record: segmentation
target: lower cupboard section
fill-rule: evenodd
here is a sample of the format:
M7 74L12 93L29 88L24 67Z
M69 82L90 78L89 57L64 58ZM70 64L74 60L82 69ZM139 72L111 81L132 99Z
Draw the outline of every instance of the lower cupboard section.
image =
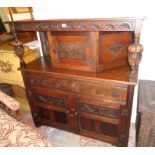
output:
M29 97L31 105L31 111L33 116L34 122L36 126L47 125L53 127L71 132L89 137L106 142L119 146L126 146L128 141L128 133L126 129L126 121L128 114L128 110L125 102L119 102L113 101L103 100L99 98L79 97L73 95L69 95L63 92L50 90L50 92L39 92L35 91L35 94L29 92Z
M112 143L110 144L118 145L118 136L119 138L118 131L118 119L115 120L110 122L110 123L105 119L104 118L100 119L94 116L93 118L91 115L91 114L86 115L86 114L80 113L76 116L69 115L64 111L60 111L52 109L46 109L42 107L38 107L38 114L40 121L40 122L42 125L46 125L54 127L68 131L85 136L93 138L107 142Z
M90 136L90 134L92 138L95 138L99 140L103 140L110 143L115 144L117 144L118 138L117 139L118 135L118 124L114 124L95 119L84 117L81 116L79 119L80 133L82 135L91 137Z

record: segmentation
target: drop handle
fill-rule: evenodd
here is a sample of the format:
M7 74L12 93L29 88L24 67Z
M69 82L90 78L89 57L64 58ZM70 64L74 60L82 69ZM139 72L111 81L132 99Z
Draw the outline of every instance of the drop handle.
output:
M75 109L71 108L71 109L66 110L66 114L67 114L72 117L79 115L78 114L77 110L76 112Z
M78 112L74 112L74 115L77 116L78 114Z

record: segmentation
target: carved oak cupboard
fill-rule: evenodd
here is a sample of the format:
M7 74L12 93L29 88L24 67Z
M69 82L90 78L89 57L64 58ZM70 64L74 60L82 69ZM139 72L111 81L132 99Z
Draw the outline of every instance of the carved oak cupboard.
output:
M97 139L119 146L127 146L128 142L130 121L134 88L137 82L138 68L143 49L142 45L139 44L140 35L143 18L107 18L103 19L80 19L60 20L18 21L14 22L15 31L39 31L40 35L43 53L42 57L32 62L25 65L25 64L22 58L22 43L17 40L13 43L16 54L20 57L21 63L21 69L34 122L36 126L47 125L72 132Z

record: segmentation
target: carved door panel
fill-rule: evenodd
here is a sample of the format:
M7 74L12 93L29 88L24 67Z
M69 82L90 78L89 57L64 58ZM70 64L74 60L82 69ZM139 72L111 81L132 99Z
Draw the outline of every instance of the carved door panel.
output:
M100 139L109 140L111 141L108 141L115 144L118 142L118 138L119 133L118 128L119 130L119 124L120 110L119 105L111 107L100 105L95 105L97 104L89 101L88 103L85 99L78 99L78 109L79 127L80 133L86 136L91 135L92 137L96 137Z
M100 43L100 47L99 48L100 52L99 63L102 64L109 64L114 62L118 62L121 61L126 60L128 50L128 46L133 43L133 33L131 32L101 32L100 35L100 40L99 38Z
M41 88L34 88L35 90L34 99L35 97L35 103L33 103L37 108L39 120L41 121L41 124L49 125L60 129L68 130L73 132L77 132L78 131L77 124L77 116L78 114L76 108L77 110L77 106L75 100L72 96L60 91L58 91L51 89L47 89L45 90Z
M52 90L45 91L41 89L39 90L35 90L34 99L35 97L35 103L34 103L37 108L38 114L38 116L40 120L41 124L48 125L62 129L68 129L68 125L70 124L67 115L67 105L68 99L66 94L61 92L59 92Z
M95 60L94 59L93 54L91 49L92 43L92 41L90 37L90 33L88 32L82 32L84 33L78 32L52 32L48 33L48 38L51 45L50 48L50 53L52 61L53 67L58 68L64 68L71 69L84 70L88 71L92 70L92 65L93 65Z

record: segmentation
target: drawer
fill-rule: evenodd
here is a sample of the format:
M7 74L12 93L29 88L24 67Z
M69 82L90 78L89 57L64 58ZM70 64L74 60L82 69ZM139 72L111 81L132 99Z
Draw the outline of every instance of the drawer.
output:
M127 95L127 87L109 86L111 85L103 85L101 86L96 86L93 92L95 96L100 97L101 97L114 100L119 100L126 101Z
M34 86L46 88L52 88L60 90L66 90L64 91L68 90L69 82L69 81L56 78L43 77L39 76L30 75L26 76L26 81L29 86Z
M63 109L61 108L66 108L67 102L67 98L66 94L59 92L52 91L52 90L49 92L45 90L45 91L42 89L34 89L32 90L34 93L34 95L33 95L37 106L42 106L53 107L57 107Z
M47 88L51 88L63 91L70 93L75 93L78 95L87 95L91 96L102 97L106 99L115 100L120 100L125 101L127 96L127 87L122 87L113 85L103 84L94 84L84 81L83 82L75 80L69 79L53 78L37 76L27 76L27 79L28 85L34 86Z
M45 103L49 105L54 105L64 107L66 106L66 103L64 97L59 97L61 96L57 97L59 96L49 96L40 94L36 94L35 96L35 100L39 103L40 102L41 103Z
M87 102L85 98L84 100L82 99L78 99L77 101L78 105L78 109L79 113L82 112L95 115L102 116L114 119L118 119L119 118L121 113L120 110L120 106L118 103L117 105L114 103L109 103L109 105L106 103L105 105L103 101L100 102L100 104L95 104L99 101L92 101L94 102L88 101Z
M86 95L92 95L93 93L93 85L89 84L85 84L82 82L80 82L68 79L54 78L45 77L37 76L27 76L26 80L28 84L28 85L38 87L50 88L64 91L66 92L75 93Z

